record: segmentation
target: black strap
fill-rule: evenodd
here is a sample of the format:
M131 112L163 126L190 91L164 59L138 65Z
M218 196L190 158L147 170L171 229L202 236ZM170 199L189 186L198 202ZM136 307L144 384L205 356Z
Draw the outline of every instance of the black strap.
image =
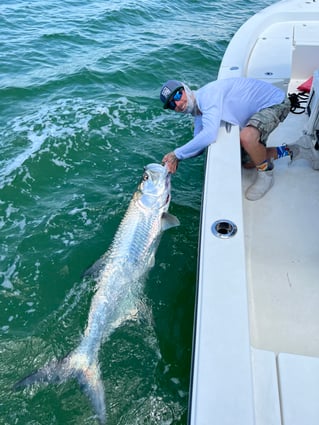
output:
M305 92L299 92L301 93L296 93L288 94L288 98L289 98L291 104L290 111L295 114L301 114L305 112L306 108L306 106L302 106L302 104L306 104L308 100L309 94Z

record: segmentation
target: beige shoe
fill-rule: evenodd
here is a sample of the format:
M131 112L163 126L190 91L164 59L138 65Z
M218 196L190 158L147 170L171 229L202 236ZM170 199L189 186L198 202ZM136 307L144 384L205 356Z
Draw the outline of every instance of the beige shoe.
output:
M297 160L301 159L305 159L311 161L312 161L313 156L311 147L307 148L304 147L297 144L292 144L287 146L290 152L291 162L292 163Z
M269 191L272 186L274 182L274 179L273 170L263 171L258 170L257 172L257 176L255 182L246 190L246 194L245 194L247 199L253 201L257 200L261 198Z
M315 170L319 170L319 151L314 148L312 140L310 136L304 135L297 140L295 144L287 145L290 152L291 162L290 164L297 160L302 159L308 160L311 164L312 168Z

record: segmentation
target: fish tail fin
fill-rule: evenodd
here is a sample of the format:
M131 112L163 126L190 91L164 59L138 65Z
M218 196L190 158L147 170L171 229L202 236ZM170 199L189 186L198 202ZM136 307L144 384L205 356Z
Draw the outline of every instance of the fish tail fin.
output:
M22 379L14 384L13 389L18 390L28 387L34 384L38 384L45 383L49 384L54 383L62 383L69 379L76 378L78 381L81 389L89 398L95 413L100 424L103 425L106 423L106 413L104 393L104 388L99 367L97 362L90 363L88 358L85 354L81 354L74 351L61 360L57 361L55 360Z
M79 383L82 390L89 398L94 411L101 425L105 425L106 421L105 394L99 366L97 362L94 362L87 367L83 368L77 370L77 378Z
M58 383L62 382L67 379L67 373L65 369L65 365L67 357L59 361L54 360L46 365L27 376L17 382L13 386L13 390L18 390L23 389L34 384L45 383Z

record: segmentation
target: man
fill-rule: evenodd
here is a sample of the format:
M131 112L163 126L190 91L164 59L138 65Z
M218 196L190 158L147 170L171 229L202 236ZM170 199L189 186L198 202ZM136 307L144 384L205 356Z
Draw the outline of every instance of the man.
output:
M283 91L266 82L249 78L230 78L211 82L194 92L185 84L176 80L168 80L162 87L160 93L160 99L164 103L164 107L181 113L189 113L194 116L194 137L187 143L164 156L163 161L171 173L176 173L178 161L200 155L208 145L216 141L221 121L240 126L240 142L244 154L242 158L244 168L257 167L257 177L255 181L246 191L246 198L250 200L258 200L266 194L273 184L273 160L289 155L295 159L302 158L303 148L296 145L291 145L266 148L266 142L269 135L288 115L290 108L290 102Z

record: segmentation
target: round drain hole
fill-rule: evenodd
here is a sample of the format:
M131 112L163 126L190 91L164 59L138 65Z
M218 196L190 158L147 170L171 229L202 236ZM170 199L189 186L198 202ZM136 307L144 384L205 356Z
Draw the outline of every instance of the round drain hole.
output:
M237 227L232 221L228 220L219 220L214 222L211 228L214 235L215 236L220 238L227 239L234 236L237 232Z

